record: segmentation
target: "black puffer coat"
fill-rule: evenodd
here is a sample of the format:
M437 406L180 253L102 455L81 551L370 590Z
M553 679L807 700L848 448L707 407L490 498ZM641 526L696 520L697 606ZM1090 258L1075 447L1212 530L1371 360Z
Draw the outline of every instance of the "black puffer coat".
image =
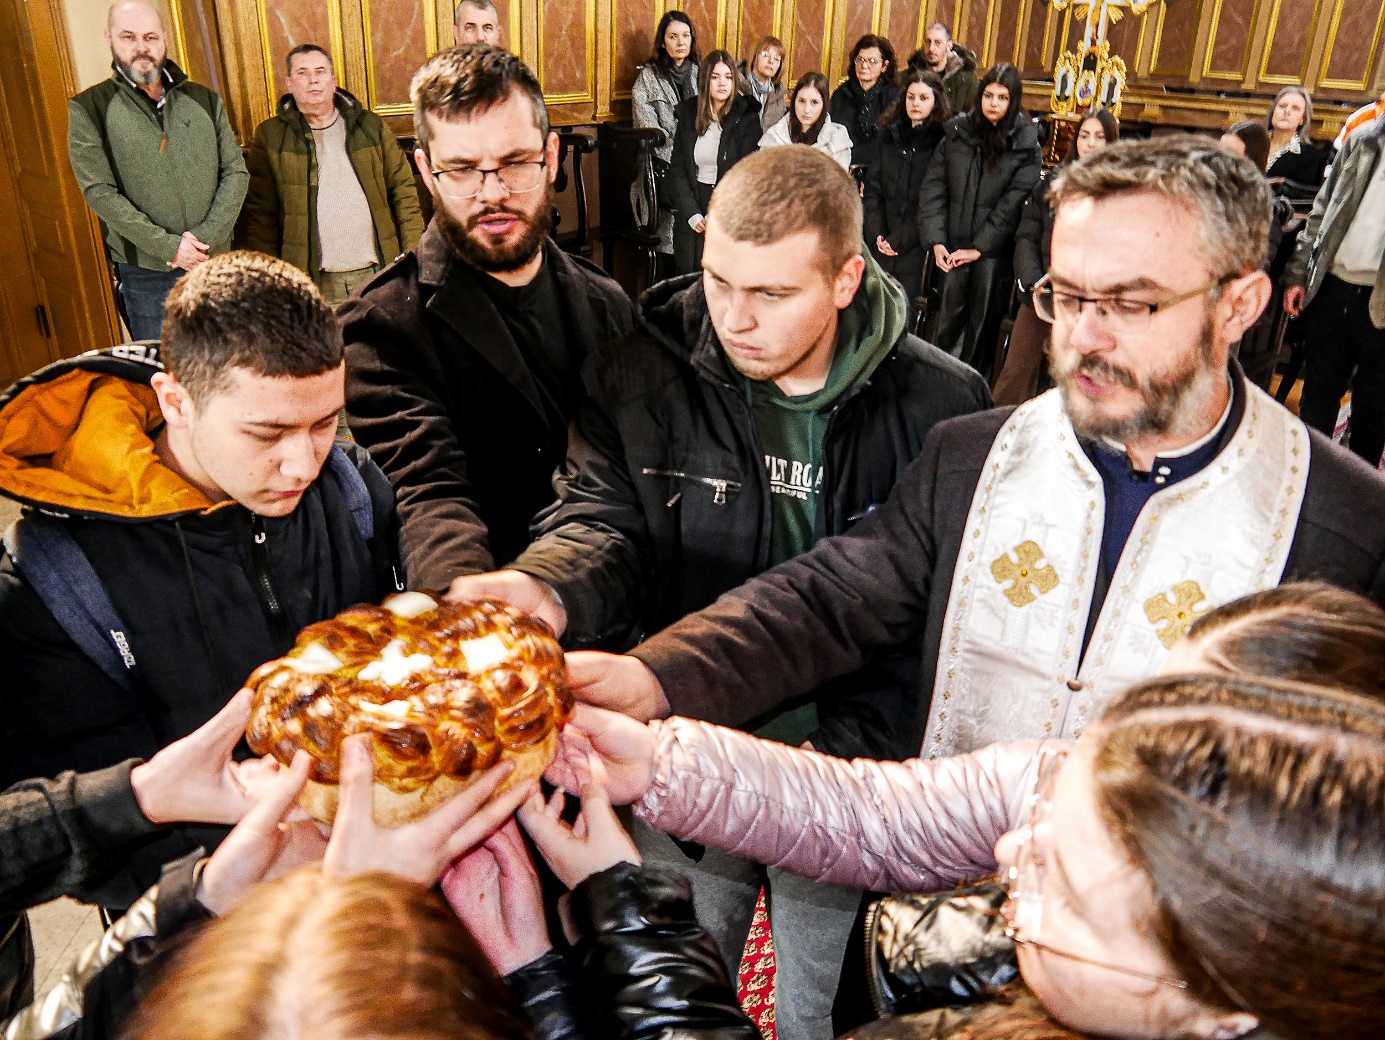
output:
M880 134L878 159L867 171L864 199L864 237L881 267L899 281L911 299L918 294L927 248L919 236L918 210L921 187L936 148L944 136L940 125L927 122L917 127L909 126L907 118L900 118ZM884 237L897 255L893 257L884 255L876 247L877 237Z
M853 143L852 165L861 164L868 168L875 162L879 152L880 118L899 96L899 89L881 78L867 91L862 89L852 69L847 80L832 93L829 106L829 114L832 120L846 127Z
M678 220L685 221L702 209L697 194L697 165L694 158L694 150L698 136L696 126L698 98L692 97L680 102L677 111L677 125L668 180L669 199ZM729 113L722 120L722 130L718 154L717 178L718 182L735 163L756 150L762 133L760 123L760 106L752 99L742 94L735 94Z
M937 147L922 187L919 208L920 236L925 245L943 244L950 252L963 248L979 249L983 258L1009 258L1023 204L1041 175L1041 151L1037 131L1028 117L1020 113L1009 134L1008 146L993 169L985 169L971 113L964 113L949 120L942 143Z
M1052 174L1037 181L1023 206L1015 240L1013 268L1015 275L1023 289L1027 291L1049 270L1054 214L1053 207L1048 198L1048 190Z

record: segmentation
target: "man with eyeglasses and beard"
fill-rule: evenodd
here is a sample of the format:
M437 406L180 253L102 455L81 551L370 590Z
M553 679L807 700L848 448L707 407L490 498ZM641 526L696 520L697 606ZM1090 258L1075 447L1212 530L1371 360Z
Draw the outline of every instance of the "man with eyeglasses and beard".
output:
M409 587L442 591L459 575L490 571L514 559L528 545L530 520L555 500L550 478L567 453L567 427L582 397L581 366L588 354L633 328L634 308L617 284L592 264L561 252L549 236L558 147L537 80L531 70L505 50L476 45L440 51L416 73L411 88L418 144L415 159L434 202L435 215L419 244L361 287L339 312L347 346L347 406L350 429L394 485L402 527L401 542Z
M1032 295L1040 316L1051 322L1052 391L1013 409L998 409L940 423L885 503L858 524L675 623L625 655L568 654L576 696L645 719L673 713L735 726L854 669L883 649L922 640L921 756L949 756L1005 740L1078 736L1115 693L1158 672L1169 650L1199 614L1255 590L1304 579L1323 580L1385 601L1385 478L1293 416L1248 381L1228 352L1270 300L1270 284L1262 269L1271 212L1270 192L1257 168L1206 139L1178 135L1111 146L1060 172L1051 190L1055 213L1050 272Z

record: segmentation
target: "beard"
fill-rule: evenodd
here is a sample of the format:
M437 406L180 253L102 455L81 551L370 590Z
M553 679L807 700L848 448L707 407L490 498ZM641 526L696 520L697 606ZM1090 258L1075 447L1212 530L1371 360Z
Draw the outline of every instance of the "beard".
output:
M156 59L151 52L141 52L132 56L130 62L124 62L113 55L116 64L122 73L132 82L141 86L149 86L157 82L161 76L164 63L164 59ZM133 64L142 59L149 61L152 65L149 71L145 72L136 71Z
M458 219L448 210L445 202L437 192L433 192L434 218L451 253L477 269L487 272L511 271L522 267L538 254L552 226L552 187L545 183L535 212L529 212L502 204L491 205L464 221ZM515 218L523 228L518 237L502 243L491 243L484 231L479 230L480 221L499 214Z
M1205 323L1195 346L1175 359L1175 364L1163 372L1143 378L1096 355L1075 355L1066 359L1056 359L1050 344L1050 366L1053 380L1060 390L1066 412L1077 434L1092 440L1107 439L1128 445L1151 437L1196 436L1211 401L1215 398L1224 371L1217 365L1212 344L1211 321ZM1129 415L1113 417L1101 415L1072 385L1080 373L1103 382L1113 382L1138 394L1140 405Z

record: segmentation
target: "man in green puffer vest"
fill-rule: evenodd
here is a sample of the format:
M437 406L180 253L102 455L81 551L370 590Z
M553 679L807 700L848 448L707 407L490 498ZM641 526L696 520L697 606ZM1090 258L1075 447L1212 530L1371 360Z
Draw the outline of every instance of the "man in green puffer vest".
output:
M208 88L192 82L167 56L166 34L158 11L142 0L122 0L111 7L105 36L113 55L113 76L69 100L69 153L74 175L89 205L101 219L107 245L116 268L131 334L136 339L158 339L164 300L177 278L211 256L228 250L248 181L245 164L220 98Z
M250 184L239 246L274 255L308 272L330 303L339 305L354 288L400 254L415 247L424 229L411 162L381 119L349 93L338 88L330 56L316 44L300 44L286 56L288 93L280 99L277 115L259 125L249 157Z

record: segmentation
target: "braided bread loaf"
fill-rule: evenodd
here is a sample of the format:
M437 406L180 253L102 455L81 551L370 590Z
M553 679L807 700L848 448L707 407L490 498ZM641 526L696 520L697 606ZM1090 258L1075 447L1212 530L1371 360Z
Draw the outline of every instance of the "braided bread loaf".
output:
M336 812L341 741L362 731L372 733L375 776L373 807L378 824L396 828L447 801L503 757L517 762L505 786L540 776L556 755L559 732L574 708L562 651L546 624L496 601L451 604L413 591L391 597L381 606L357 606L303 629L289 654L258 667L245 684L256 693L247 738L251 749L288 765L299 748L309 751L314 764L299 804L315 819L330 823Z

